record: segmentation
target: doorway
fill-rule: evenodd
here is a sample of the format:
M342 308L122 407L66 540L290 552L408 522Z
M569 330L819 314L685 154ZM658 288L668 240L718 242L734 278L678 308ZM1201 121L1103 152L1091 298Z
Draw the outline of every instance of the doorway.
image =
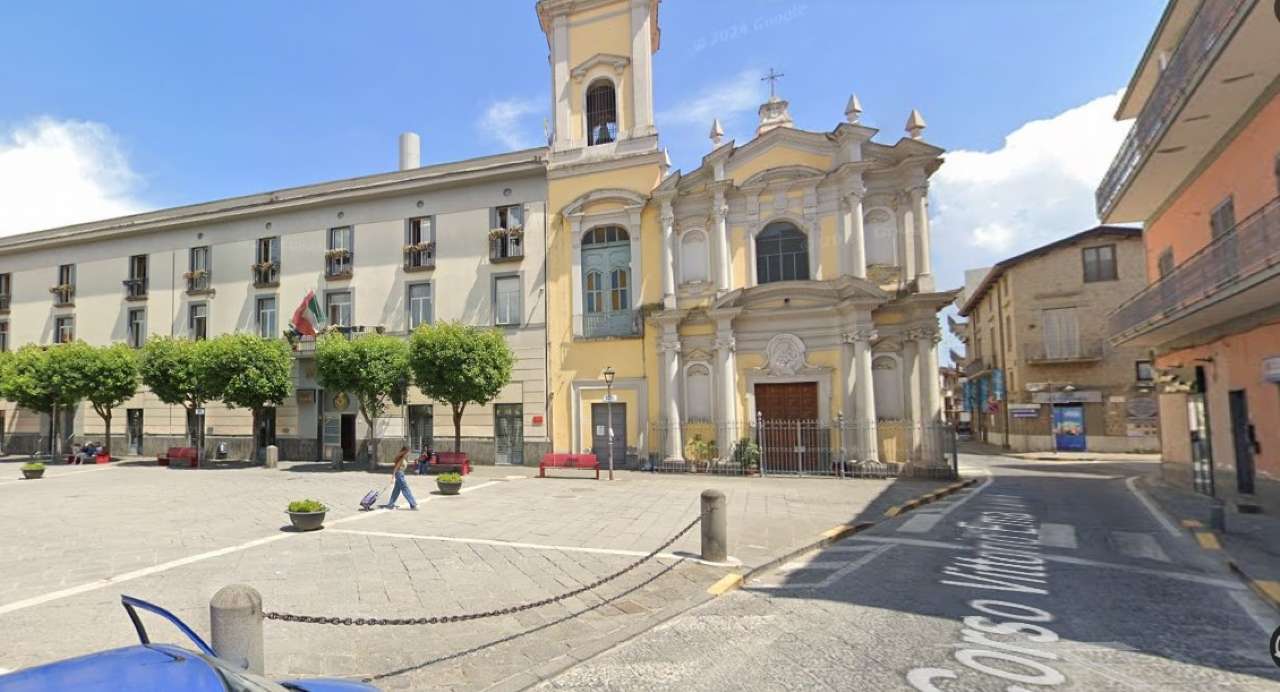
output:
M1231 421L1232 437L1236 463L1237 491L1241 494L1253 494L1255 485L1255 471L1254 458L1255 434L1253 427L1249 420L1247 393L1243 390L1233 390L1228 392Z
M755 384L754 391L758 423L756 435L761 452L761 464L771 472L782 473L822 473L830 470L830 465L825 457L829 452L828 436L831 431L819 419L818 386L816 382ZM719 450L722 455L729 450Z
M143 409L127 409L126 414L126 441L127 453L131 455L141 455L143 447Z
M354 461L356 452L356 414L342 414L340 422L340 442L344 461Z
M522 404L494 404L494 422L495 464L523 465L523 415Z
M1052 423L1055 447L1055 451L1080 452L1085 451L1087 447L1086 441L1084 408L1082 404L1054 404L1052 412Z
M431 405L408 405L408 424L409 446L415 457L428 449L434 449L433 432L433 410Z
M611 452L614 465L624 465L626 461L627 444L626 403L615 402L613 403L593 403L591 411L592 431L592 452L602 466L608 464ZM612 431L612 445L610 445L610 427Z
M264 449L268 446L276 444L276 410L273 406L260 410L257 420L256 442L258 449Z

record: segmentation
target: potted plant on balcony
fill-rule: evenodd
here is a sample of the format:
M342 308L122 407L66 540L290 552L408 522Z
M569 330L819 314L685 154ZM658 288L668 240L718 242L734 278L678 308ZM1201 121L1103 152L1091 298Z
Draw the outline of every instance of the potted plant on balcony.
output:
M44 464L40 462L31 462L22 465L21 468L22 473L25 479L38 479L42 478L45 470Z
M456 472L447 472L436 476L437 487L441 495L458 495L462 486L463 480L462 476Z
M306 499L291 502L286 509L293 526L297 531L310 531L322 528L323 522L328 508L322 502L310 499Z
M327 250L324 255L326 259L340 259L349 256L350 252L348 249L342 248Z

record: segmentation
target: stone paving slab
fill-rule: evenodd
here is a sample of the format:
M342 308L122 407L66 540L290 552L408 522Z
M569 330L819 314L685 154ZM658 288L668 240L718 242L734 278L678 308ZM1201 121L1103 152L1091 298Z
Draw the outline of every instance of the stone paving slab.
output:
M8 528L0 542L0 630L7 634L0 667L11 669L133 642L132 630L118 600L122 592L162 604L207 634L209 597L227 583L247 583L261 591L267 610L359 617L416 617L500 608L572 590L629 564L667 539L697 515L702 488L724 489L728 500L731 554L747 565L762 563L833 526L873 514L939 483L816 479L752 479L622 473L614 483L586 478L534 479L526 468L485 467L468 477L463 496L434 496L430 477L410 476L421 510L359 512L355 503L371 487L383 487L390 477L359 472L333 473L315 464L285 464L282 469L178 470L142 464L56 468L43 480L0 484L0 522ZM650 562L612 583L549 607L473 622L428 627L356 628L269 622L265 625L268 673L281 676L324 675L371 679L387 689L471 689L524 687L700 603L725 569L668 556ZM318 498L331 506L325 530L306 534L283 531L289 499ZM668 550L679 555L700 550L697 527ZM179 641L180 636L156 622L155 640Z

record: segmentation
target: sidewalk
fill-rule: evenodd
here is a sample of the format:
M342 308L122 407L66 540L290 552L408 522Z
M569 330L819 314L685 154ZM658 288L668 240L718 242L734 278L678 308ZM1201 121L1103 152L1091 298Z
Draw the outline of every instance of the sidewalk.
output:
M1117 453L1095 452L1056 452L1052 451L1020 452L1005 449L998 445L974 440L963 440L959 442L960 453L1005 457L1024 460L1074 462L1091 461L1111 461L1124 462L1128 461L1149 462L1158 462L1161 458L1160 453Z

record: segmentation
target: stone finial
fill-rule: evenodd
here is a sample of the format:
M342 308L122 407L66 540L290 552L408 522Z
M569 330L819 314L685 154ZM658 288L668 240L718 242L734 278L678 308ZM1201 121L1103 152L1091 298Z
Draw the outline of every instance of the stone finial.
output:
M756 132L757 137L770 130L780 127L793 127L794 123L789 113L788 102L775 96L771 98L759 107L759 122Z
M859 100L855 93L850 96L844 112L847 120L850 124L858 124L862 108Z
M668 169L673 165L670 158L668 148L663 148L662 153L663 161L662 166Z
M911 138L918 140L922 138L922 133L927 125L925 121L917 109L912 109L905 127Z
M716 117L713 121L709 135L713 146L719 146L723 141L724 131L720 122Z

